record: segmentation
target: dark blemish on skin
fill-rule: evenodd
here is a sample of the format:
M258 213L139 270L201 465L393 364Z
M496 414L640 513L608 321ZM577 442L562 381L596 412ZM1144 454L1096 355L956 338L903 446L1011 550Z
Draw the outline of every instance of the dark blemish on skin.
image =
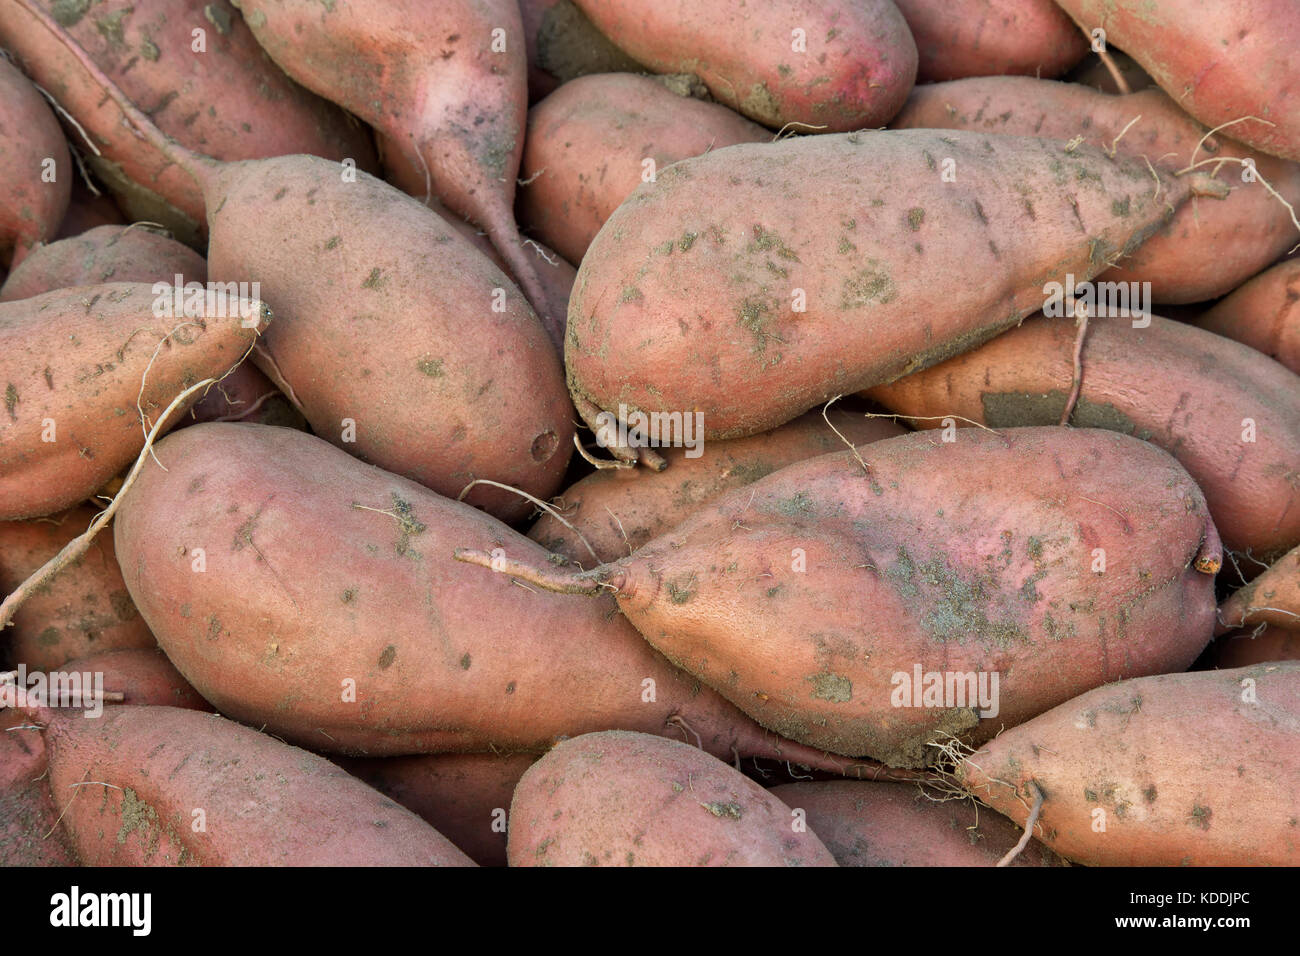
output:
M362 284L362 288L373 289L381 289L386 280L382 279L382 270L373 267L368 277Z
M506 689L506 693L509 695L514 693L516 688L516 684L513 680L507 684Z
M9 382L5 391L5 396L4 400L6 409L12 421L17 421L15 408L19 401L19 396L15 386Z
M417 363L417 368L425 375L432 378L439 378L444 377L444 373L442 369L443 363L443 359L437 359L433 360L422 360Z
M378 660L379 669L388 669L393 663L396 656L396 649L394 645L388 645L381 654Z
M465 653L460 660L460 666L462 670L469 670L471 666L471 656L469 653Z
M344 603L351 603L355 598L358 590L349 588L351 589L344 590L341 595L341 601Z

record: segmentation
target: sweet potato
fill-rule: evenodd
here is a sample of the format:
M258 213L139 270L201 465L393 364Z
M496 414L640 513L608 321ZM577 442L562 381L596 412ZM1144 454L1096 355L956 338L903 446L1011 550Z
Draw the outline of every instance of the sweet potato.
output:
M1024 827L1039 792L1044 796L1034 835L1062 855L1081 864L1129 866L1192 866L1297 865L1300 861L1300 790L1300 750L1295 743L1300 721L1300 661L1233 669L1145 677L1093 690L1003 734L957 764L955 778L976 797Z
M163 468L148 465L127 493L115 520L115 539L129 590L167 655L196 689L222 712L314 749L356 755L395 755L439 751L543 750L558 736L619 727L700 740L712 753L779 757L822 766L815 753L766 734L725 701L667 665L605 601L586 603L525 589L453 561L455 547L504 548L542 562L545 550L480 512L354 459L325 442L298 431L244 424L202 424L174 432L154 449ZM195 573L196 548L203 548L206 573Z
M59 123L39 92L5 56L0 53L0 162L5 170L4 185L0 192L0 268L20 263L35 245L53 240L68 206L72 179L75 173Z
M120 211L106 193L93 193L84 180L79 177L73 183L69 205L55 239L71 238L98 227L108 225L122 226L127 225Z
M833 133L883 125L899 109L916 79L917 51L907 24L892 0L786 0L777 4L756 4L738 0L716 0L708 5L681 0L650 4L637 0L574 0L593 24L622 50L659 73L697 73L716 100L762 124L779 129L790 122Z
M589 425L601 409L617 414L620 405L643 412L702 411L707 438L729 438L769 430L834 396L894 379L973 348L1043 306L1045 282L1094 277L1114 255L1133 251L1194 188L1224 185L1162 175L1158 201L1148 165L1046 140L946 131L907 130L813 137L768 144L741 144L672 165L632 195L605 224L581 265L570 308L566 356L571 393Z
M81 502L138 456L144 444L142 413L152 421L188 386L205 377L219 377L240 362L271 317L269 309L261 302L210 289L203 315L158 318L158 297L149 284L111 283L56 291L0 305L0 382L4 383L4 411L0 415L0 521L47 515Z
M836 866L833 856L813 833L796 827L794 815L781 800L727 764L687 744L639 733L611 731L564 740L523 774L511 804L508 849L510 866Z
M580 262L602 224L646 177L679 160L738 143L770 141L772 134L721 105L678 95L654 79L630 74L606 74L584 77L566 84L530 110L521 173L520 216L522 225L573 262Z
M114 650L89 655L60 665L59 670L76 673L102 675L102 688L105 694L121 694L123 705L152 705L213 712L212 708L185 679L156 645L152 647Z
M207 281L206 263L202 257L182 243L144 228L104 225L71 238L59 240L38 249L13 270L0 289L0 302L19 300L58 289L112 282L175 283L177 274L182 276L181 284Z
M1197 159L1228 158L1221 170L1207 169L1232 190L1226 200L1191 201L1144 243L1099 277L1100 281L1149 282L1152 300L1162 303L1199 302L1225 294L1273 262L1300 239L1290 210L1258 180L1263 179L1291 204L1300 206L1300 165L1250 150L1219 135L1200 144L1207 130L1184 113L1175 101L1157 87L1124 96L1110 96L1080 85L1023 77L988 77L917 87L891 125L895 128L959 129L989 133L1042 136L1069 142L1084 136L1083 142L1177 171ZM1253 162L1255 171L1247 174L1238 159Z
M559 363L542 324L508 278L465 242L438 215L380 180L317 157L295 156L217 164L170 141L75 47L69 48L135 129L201 183L209 206L208 274L216 282L250 282L278 303L281 331L262 342L253 360L304 414L315 432L362 458L453 496L475 478L491 479L543 497L556 491L570 456L573 428ZM515 494L479 487L467 499L506 518L523 517L529 506ZM58 36L61 28L47 17L43 26Z
M302 84L354 112L415 161L433 190L450 208L485 228L537 310L547 306L531 257L522 244L512 212L527 109L527 63L523 29L516 0L440 0L436 2L332 3L323 8L316 0L241 0L240 9L259 42L286 73ZM553 332L562 327L562 316L543 315Z
M75 866L76 862L57 823L58 814L44 780L47 768L44 741L38 728L31 726L27 717L16 711L0 711L0 866Z
M67 661L103 651L155 648L157 644L127 593L110 535L96 536L87 553L50 580L47 586L36 590L16 612L11 628L4 630L8 646L6 655L13 665L22 664L32 670L54 670ZM98 511L90 506L80 506L53 517L22 521L0 522L0 594L10 594L74 538L85 532Z
M1133 318L1102 317L1091 321L1082 350L1082 387L1070 421L1079 426L1116 429L1155 443L1175 455L1201 487L1225 545L1234 550L1250 549L1265 562L1300 543L1300 377L1254 350L1190 326L1157 317L1145 328L1133 328ZM870 389L867 394L894 411L921 418L916 424L929 428L941 426L948 415L960 426L967 420L995 428L1059 423L1073 386L1076 320L1064 315L1058 318L1037 317L970 353L885 386Z
M1219 616L1221 630L1226 630L1263 624L1282 630L1300 631L1300 547L1296 547L1275 561L1268 569L1238 590L1220 606Z
M244 421L306 430L306 420L283 393L253 364L246 361L208 389L176 427L207 421Z
M1214 666L1220 668L1239 668L1261 663L1284 661L1300 661L1300 632L1264 624L1251 630L1224 635L1218 638L1212 648Z
M1065 81L1084 85L1106 94L1125 94L1145 89L1156 84L1133 58L1114 48L1107 50L1105 60L1098 54L1091 53L1064 77ZM1106 60L1111 62L1109 67Z
M994 866L1020 840L1020 831L996 813L979 813L973 802L939 798L910 784L855 781L824 781L778 785L768 791L794 810L804 812L806 823L842 866ZM1013 862L1019 866L1059 866L1064 862L1040 843L1032 840Z
M917 82L923 84L969 77L1008 74L1054 77L1064 73L1081 60L1089 50L1087 40L1072 20L1051 0L894 0L914 38L918 52Z
M615 561L680 523L683 519L730 490L751 483L791 463L844 448L846 441L858 445L902 434L904 430L893 422L835 409L829 411L830 426L817 410L763 435L703 444L700 457L690 458L685 447L661 450L670 467L667 471L601 469L571 485L555 502L564 517L591 545L599 562ZM549 551L586 565L592 557L575 533L550 514L542 514L528 534ZM831 425L845 437L837 437Z
M1202 314L1195 322L1200 328L1241 342L1270 356L1300 375L1300 259L1289 259L1274 266L1251 279Z
M294 84L264 55L229 0L100 0L94 4L53 0L0 0L0 44L9 48L30 73L83 127L98 149L87 156L88 163L116 195L131 219L162 223L188 245L201 242L205 200L193 181L161 153L121 124L118 112L67 48L39 24L42 17L53 16L101 68L168 134L187 146L219 159L232 161L306 152L337 160L351 159L362 169L376 168L369 135L341 110Z
M449 839L481 866L506 866L507 816L514 790L522 774L537 759L535 754L441 754L378 758L339 758L335 761L357 777L415 813Z
M605 37L571 0L519 0L529 71L530 102L535 102L552 92L560 85L589 74L649 72Z
M1300 81L1291 62L1300 34L1292 0L1235 0L1218 6L1209 17L1201 0L1057 0L1060 6L1087 32L1103 28L1106 41L1131 55L1180 106L1210 128L1233 121L1232 136L1257 149L1287 159L1300 161Z
M800 462L725 495L626 558L588 572L536 571L509 546L496 556L459 550L457 558L490 566L539 586L579 593L613 591L624 614L665 657L715 689L766 728L833 753L870 757L894 767L924 766L939 757L931 745L947 733L981 740L1109 680L1188 667L1211 637L1214 613L1213 575L1222 554L1202 493L1176 461L1156 447L1114 432L1052 428L956 432L952 443L915 433ZM935 673L949 687L947 698L920 697Z
M64 810L61 824L82 863L89 866L172 865L266 866L470 866L474 864L439 833L411 813L324 759L217 716L174 707L109 705L99 719L87 720L77 711L42 710L52 796Z

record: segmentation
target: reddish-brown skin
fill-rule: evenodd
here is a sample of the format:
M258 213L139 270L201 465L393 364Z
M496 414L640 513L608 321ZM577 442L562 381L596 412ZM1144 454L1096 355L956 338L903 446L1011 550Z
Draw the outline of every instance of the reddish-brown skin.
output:
M1175 216L1146 242L1100 276L1100 281L1150 281L1153 300L1163 303L1201 302L1225 294L1270 264L1300 240L1289 210L1257 179L1262 178L1287 201L1300 207L1300 164L1277 159L1218 136L1197 148L1207 130L1188 116L1158 87L1125 96L1107 95L1081 85L1022 77L986 77L917 87L891 126L895 128L944 128L1013 135L1034 135L1069 141L1082 136L1085 143L1105 150L1113 146L1123 155L1177 172L1195 159L1222 158L1251 159L1259 178L1244 182L1242 165L1226 162L1216 176L1233 191L1227 199L1195 199L1180 208Z
M807 828L797 829L790 809L777 797L725 763L689 745L643 734L614 731L586 735L560 743L524 773L511 803L508 849L510 866L836 866L830 851Z
M1231 128L1232 137L1273 155L1300 161L1300 80L1291 66L1300 33L1294 0L1226 0L1209 11L1202 0L1058 0L1059 5L1086 31L1104 28L1107 42L1122 49L1139 62L1158 84L1189 113L1209 127L1250 116L1268 122L1236 122Z
M78 711L41 711L50 770L50 788L56 804L65 808L61 824L82 863L89 866L473 866L472 861L418 817L323 758L218 716L177 707L108 705L98 719L87 719Z
M1107 56L1122 78L1127 89L1123 89L1116 83L1115 76L1098 54L1090 53L1077 67L1063 78L1068 82L1085 85L1100 92L1112 95L1139 91L1154 85L1154 80L1130 57L1115 49L1108 49Z
M506 866L507 816L514 790L523 772L537 760L536 754L443 754L377 758L337 758L343 768L415 813L449 839L481 866Z
M584 601L515 586L510 579L453 560L457 547L494 548L543 564L547 551L483 513L356 460L319 439L296 431L244 424L205 424L177 431L155 449L166 469L148 466L128 493L115 520L116 542L129 589L172 662L219 711L314 749L357 755L544 750L556 737L618 727L695 740L717 755L770 756L825 766L816 753L765 733L725 701L666 664L615 611L611 599ZM206 574L191 570L197 547L206 548ZM355 702L347 699L347 680L355 681Z
M314 0L240 0L244 19L273 59L298 82L349 109L407 155L407 161L428 174L429 188L457 213L482 225L511 266L525 292L540 311L546 304L529 251L522 246L512 212L527 109L527 65L523 29L516 0L386 0L381 4L360 0L334 0L326 6ZM552 330L562 329L563 316L544 316Z
M182 243L144 228L103 225L71 238L59 240L36 250L19 266L12 271L0 289L0 302L19 300L58 289L112 282L174 283L177 275L182 275L181 284L207 281L207 270L204 258Z
M106 193L95 195L80 177L73 183L70 203L56 238L63 239L74 237L97 227L108 225L122 226L127 224L119 210Z
M69 660L104 651L154 648L157 644L128 594L115 554L111 532L97 534L85 555L63 569L42 588L38 589L16 611L12 627L3 631L7 648L0 656L35 671L55 669ZM85 532L99 510L87 505L50 517L24 521L0 522L0 593L9 594L76 537Z
M1230 596L1220 607L1219 615L1221 631L1263 624L1285 631L1300 631L1300 546L1282 556L1260 575Z
M1283 661L1300 661L1300 631L1266 626L1220 637L1214 644L1214 665L1219 668L1239 668L1261 663Z
M868 419L862 414L832 408L827 414L832 424L844 437L837 437L818 409L769 432L745 438L703 443L701 457L689 458L684 447L657 449L669 463L668 470L656 472L645 469L600 469L566 489L554 502L558 510L588 541L600 562L615 561L675 526L684 518L729 491L755 481L791 463L845 448L845 440L856 446L905 433L904 429L888 419ZM587 567L597 563L575 533L550 514L543 514L530 529L528 536L553 552Z
M68 207L72 180L76 175L59 122L36 88L8 59L0 55L0 165L5 170L3 187L0 191L0 267L19 264L37 244L52 241Z
M916 79L917 50L906 22L891 0L791 0L760 4L736 0L718 0L705 4L684 0L645 3L641 0L574 0L595 26L630 56L659 73L696 73L716 100L763 124L777 129L793 122L812 127L811 132L839 132L881 126L899 109Z
M1216 566L1220 545L1201 493L1178 463L1155 447L1110 431L1053 429L959 430L950 444L919 432L861 447L869 474L849 451L795 463L747 487L732 491L638 551L601 569L623 612L653 646L764 725L799 742L900 767L928 765L939 756L929 744L949 733L985 738L1109 680L1187 668L1208 642L1214 625L1213 577L1192 565ZM896 675L912 677L917 664L926 672L998 673L998 713L980 718L981 705L909 706ZM1096 571L1099 549L1107 563Z
M1136 247L1189 192L1188 179L1163 179L1159 200L1145 163L1110 158L1084 145L1067 154L1061 142L957 131L906 130L809 137L768 144L742 144L674 164L632 194L607 222L584 258L571 300L566 355L570 389L589 424L597 417L590 405L617 414L620 404L647 412L702 411L708 438L731 438L771 429L836 396L894 379L969 350L1043 306L1043 283L1094 276L1109 258Z
M44 740L40 731L25 714L15 711L0 711L0 867L50 866L77 866L63 833L56 825L59 811L54 805L45 778L47 766Z
M1051 0L894 0L914 38L919 55L917 83L930 83L975 76L1002 75L1060 76L1081 60L1089 50L1087 40L1067 15Z
M1292 866L1300 864L1300 788L1300 748L1296 744L1300 718L1300 661L1140 678L1094 690L1004 733L958 764L957 779L971 794L1023 826L1035 799L1031 783L1045 796L1034 835L1069 860L1099 866Z
M650 72L609 41L570 0L518 0L525 35L528 70L530 102L535 102L554 91L557 87L578 77L590 74L626 72Z
M521 225L573 262L580 262L597 232L619 204L639 186L648 173L644 162L652 159L655 172L679 160L739 143L770 141L773 134L723 106L677 95L652 78L624 73L587 76L569 82L531 109L520 177L527 185L521 187L519 207Z
M140 410L153 422L184 389L206 377L218 378L240 362L271 318L264 303L213 292L217 314L206 317L156 317L157 297L148 283L111 283L56 291L0 305L0 382L4 382L4 408L0 412L0 521L48 515L84 500L136 458L146 441Z
M1300 377L1252 349L1188 325L1153 316L1149 328L1132 328L1133 318L1102 317L1091 320L1082 352L1083 384L1071 422L1077 426L1109 428L1130 433L1165 448L1179 460L1203 490L1225 545L1234 550L1251 549L1257 559L1266 561L1300 543ZM1058 424L1073 382L1073 358L1077 333L1075 319L1037 317L970 353L888 385L871 389L866 393L892 410L908 416L934 416L915 423L922 428L942 427L944 416L955 416L959 428L970 421L995 427Z
M805 812L807 826L826 845L840 866L994 866L1019 841L1022 832L996 813L979 810L972 800L958 800L908 784L858 781L825 781L782 784L769 791L792 809ZM1011 864L1018 866L1061 866L1064 861L1033 839Z
M1270 356L1300 375L1300 259L1290 259L1268 269L1245 283L1201 315L1195 322L1199 327L1243 343Z
M59 670L71 673L102 675L102 688L105 694L123 694L122 701L105 703L106 707L133 705L154 705L213 712L212 706L205 701L172 665L162 650L156 646L148 648L122 649L93 654L64 663Z
M200 399L178 423L177 427L207 421L244 421L306 430L306 420L281 391L251 362L244 362L207 390Z

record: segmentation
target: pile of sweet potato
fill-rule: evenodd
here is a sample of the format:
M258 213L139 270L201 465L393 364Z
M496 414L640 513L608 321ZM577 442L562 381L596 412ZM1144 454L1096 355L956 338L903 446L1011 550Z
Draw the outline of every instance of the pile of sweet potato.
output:
M1300 17L1274 0L1237 0L1209 18L1187 0L713 0L442 0L438 3L0 0L0 740L0 865L982 866L1300 864L1300 69Z

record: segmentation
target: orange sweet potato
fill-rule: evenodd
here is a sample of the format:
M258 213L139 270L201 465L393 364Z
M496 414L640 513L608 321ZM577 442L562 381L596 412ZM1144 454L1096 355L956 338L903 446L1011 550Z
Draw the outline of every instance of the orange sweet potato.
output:
M1220 629L1226 630L1263 624L1282 630L1300 631L1300 547L1296 547L1275 561L1268 569L1230 596L1219 608Z
M1300 377L1252 349L1188 325L1152 316L1148 328L1133 328L1141 319L1106 317L1091 320L1082 351L1082 387L1071 420L1075 425L1116 429L1156 443L1179 459L1202 489L1225 545L1234 550L1250 549L1264 562L1300 542ZM1073 385L1076 320L1064 315L1058 318L1037 317L970 353L867 393L886 407L909 416L927 416L916 423L925 428L941 427L947 415L996 428L1059 423Z
M956 778L976 797L1024 827L1039 792L1044 798L1033 834L1058 853L1081 864L1123 866L1294 866L1300 863L1300 789L1300 750L1295 743L1300 720L1300 661L1233 669L1144 677L1096 689L1004 733L956 764Z
M5 170L4 185L0 189L0 267L20 263L33 247L54 238L68 206L72 179L75 174L61 129L53 113L31 82L4 56L0 54L0 162Z
M790 809L776 796L725 763L689 745L644 734L612 731L588 734L562 742L523 773L511 804L508 849L510 866L836 866L830 851L807 828L797 829Z
M1201 315L1195 322L1200 328L1241 342L1270 356L1300 375L1300 259L1290 259L1277 264L1246 282Z

